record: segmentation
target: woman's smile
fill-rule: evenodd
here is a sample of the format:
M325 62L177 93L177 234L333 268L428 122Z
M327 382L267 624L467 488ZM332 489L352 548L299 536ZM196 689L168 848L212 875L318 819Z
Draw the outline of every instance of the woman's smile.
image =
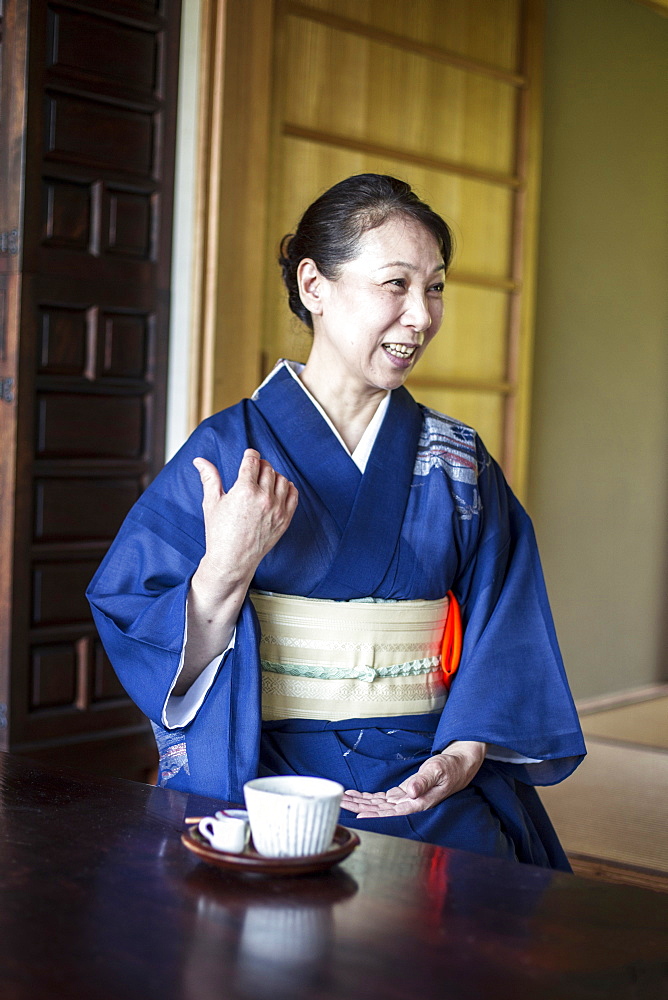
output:
M386 343L382 345L384 350L389 354L391 358L396 359L400 365L410 366L413 356L420 345L416 343L411 345L398 343Z

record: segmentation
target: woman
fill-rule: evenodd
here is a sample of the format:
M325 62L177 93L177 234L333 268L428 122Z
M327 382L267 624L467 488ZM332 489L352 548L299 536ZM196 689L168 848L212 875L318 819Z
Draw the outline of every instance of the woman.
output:
M160 753L160 783L240 802L243 782L258 773L318 773L344 784L344 824L543 865L569 867L532 785L559 782L577 766L585 749L558 650L530 522L472 429L415 403L402 384L439 330L443 314L443 285L452 250L449 228L404 182L371 173L349 178L327 191L305 213L294 235L283 240L281 261L291 309L313 330L313 346L305 366L283 361L253 396L205 421L134 506L91 585L89 596L105 647L126 689L152 721ZM461 607L464 635L460 667L449 690L438 657L450 591Z

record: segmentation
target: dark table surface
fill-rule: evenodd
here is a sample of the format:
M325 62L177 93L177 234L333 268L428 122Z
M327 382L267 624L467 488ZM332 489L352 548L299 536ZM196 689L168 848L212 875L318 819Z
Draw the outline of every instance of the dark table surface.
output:
M213 800L144 785L49 767L0 753L0 997L4 1000L42 1000L73 996L85 1000L186 1000L295 1000L435 998L451 1000L593 999L658 1000L668 996L668 895L626 886L615 886L375 834L361 834L361 844L346 861L325 874L282 879L226 873L197 859L180 841L185 816L209 814L221 805Z

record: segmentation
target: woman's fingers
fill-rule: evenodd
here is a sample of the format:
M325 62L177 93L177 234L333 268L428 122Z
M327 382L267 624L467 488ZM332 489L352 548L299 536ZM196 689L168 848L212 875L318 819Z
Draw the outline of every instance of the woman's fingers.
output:
M298 496L298 492L292 483L276 471L269 462L261 458L258 452L254 449L245 449L237 478L237 483L252 485L258 484L262 490L270 495L275 494L281 500L291 497L293 503ZM198 457L193 460L193 464L198 470L206 498L216 499L226 494L216 466L206 459Z
M241 461L237 478L237 482L257 483L260 472L261 459L259 453L254 449L249 449L245 450Z
M276 475L274 490L277 497L282 500L286 500L290 493L291 488L295 489L292 483L283 476L279 474Z
M259 473L257 481L260 488L270 495L274 492L277 478L277 474L272 466L268 461L261 459Z
M418 772L417 774L408 779L405 783L405 788L404 795L415 799L425 796L439 781L440 775L432 773L428 774Z
M203 458L199 457L193 460L193 464L199 473L203 489L203 503L217 499L224 494L221 479L217 468L209 461Z
M257 452L249 449L245 452L242 464L244 471L244 476L240 475L238 481L244 479L253 481L272 503L276 502L280 508L285 509L289 522L296 508L298 500L298 492L293 483L276 471L268 461L260 458Z
M284 505L291 515L296 507L298 498L298 492L295 486L284 476L276 472L269 462L260 459L260 470L258 478L258 485L271 499L275 498L280 505Z
M277 472L269 462L261 457L258 451L254 449L246 449L242 458L237 479L241 483L256 484L266 493L270 496L274 495L282 501L292 494L292 499L296 501L297 491L293 484L283 476Z
M344 807L356 813L359 819L400 815L406 815L428 809L444 799L453 789L448 789L445 770L437 759L431 758L421 766L418 772L407 779L402 785L391 788L385 792L369 793L346 792L344 796L350 804Z

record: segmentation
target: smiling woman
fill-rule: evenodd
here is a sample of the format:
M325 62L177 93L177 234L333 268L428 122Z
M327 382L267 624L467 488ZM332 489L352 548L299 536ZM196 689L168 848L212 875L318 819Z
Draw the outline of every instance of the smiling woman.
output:
M407 183L381 175L370 174L353 176L329 189L305 211L296 234L288 234L282 241L280 261L292 311L313 331L314 339L308 362L299 376L332 421L352 453L386 391L400 387L440 328L443 316L443 292L445 275L452 256L452 238L446 223L414 194Z
M291 308L314 332L307 365L281 361L251 398L207 419L137 502L88 592L103 641L124 685L152 721L161 754L161 784L241 800L244 783L258 774L313 774L342 783L345 824L557 868L569 866L532 785L558 782L577 766L585 749L556 642L531 524L473 429L417 404L402 385L441 325L443 283L453 249L448 227L402 180L365 173L340 182L308 208L294 234L283 240L281 262ZM441 654L446 624L460 606L463 628L461 662L453 681Z

